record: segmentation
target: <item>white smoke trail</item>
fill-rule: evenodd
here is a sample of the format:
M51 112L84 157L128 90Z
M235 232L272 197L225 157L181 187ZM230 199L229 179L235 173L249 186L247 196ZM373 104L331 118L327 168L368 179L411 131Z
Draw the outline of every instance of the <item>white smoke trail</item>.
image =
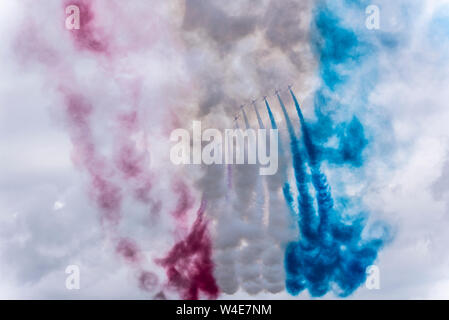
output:
M291 84L306 93L311 90L310 75L313 70L315 63L309 48L307 34L310 21L311 1L293 0L284 1L266 0L256 2L245 0L230 4L217 0L204 1L191 0L185 2L183 32L189 50L187 57L190 70L198 84L197 99L199 107L198 116L204 118L216 117L225 114L232 117L232 107L262 96L280 86ZM266 290L279 293L284 287L283 266L283 245L289 238L290 214L282 194L282 187L286 180L285 168L287 164L285 159L280 159L278 174L272 177L262 178L258 177L258 165L236 165L232 167L233 192L227 202L214 199L214 214L215 236L214 241L216 269L215 274L221 289L226 293L233 293L240 286L250 294ZM224 167L219 173L217 169L205 168L205 174L211 177L201 179L200 186L206 193L226 187ZM243 115L247 128L253 119L253 113ZM264 208L264 188L268 194L268 208ZM255 113L260 127L263 118ZM201 51L201 60L197 57Z

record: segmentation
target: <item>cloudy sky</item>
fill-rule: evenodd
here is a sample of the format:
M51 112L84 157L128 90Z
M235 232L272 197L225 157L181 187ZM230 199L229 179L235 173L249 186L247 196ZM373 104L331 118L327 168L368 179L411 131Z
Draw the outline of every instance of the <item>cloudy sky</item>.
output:
M285 270L284 255L288 243L301 242L294 214L281 193L284 182L296 185L285 117L274 93L278 88L299 138L303 137L287 87L291 85L300 103L320 155L320 164L335 197L335 211L365 212L364 233L354 246L359 249L368 236L376 237L375 226L381 224L386 231L373 259L366 261L379 267L380 287L370 291L360 280L347 299L449 299L449 144L449 109L446 104L449 99L449 0L347 1L295 0L226 1L176 0L170 1L66 0L0 0L0 299L120 299L187 298L303 299L315 298L313 281L306 277L305 288L294 297L285 281L291 272ZM176 166L170 162L170 133L177 128L191 129L193 120L200 120L204 128L233 128L236 113L239 127L247 126L239 107L243 104L249 127L258 128L258 120L251 102L253 98L265 127L271 127L263 97L266 96L278 125L286 154L281 154L278 175L261 178L253 167L199 166ZM325 272L325 291L317 298L338 299L338 271L345 268L343 261ZM80 30L66 28L66 6L80 7ZM68 291L66 267L74 265L80 269L80 289ZM371 4L379 8L380 28L367 29L365 9ZM310 264L313 275L321 272Z

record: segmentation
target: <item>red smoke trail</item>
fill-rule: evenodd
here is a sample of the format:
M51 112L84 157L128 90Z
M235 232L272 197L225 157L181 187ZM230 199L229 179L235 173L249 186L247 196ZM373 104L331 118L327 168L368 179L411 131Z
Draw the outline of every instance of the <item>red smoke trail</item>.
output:
M121 217L122 201L125 195L123 188L130 185L135 199L150 205L150 213L160 211L160 203L152 200L150 194L152 186L152 175L147 171L148 160L145 152L139 152L136 148L136 143L131 137L139 131L141 125L138 110L138 104L140 96L140 83L136 82L134 78L125 83L118 83L126 99L130 100L133 110L121 113L117 116L114 141L114 152L112 161L99 157L92 136L92 131L88 118L94 109L82 96L64 93L67 101L67 113L72 134L72 141L75 149L81 151L79 157L82 165L88 172L91 178L91 195L102 213L102 221L106 220L114 226L118 225ZM66 6L75 4L80 10L80 29L75 29L70 31L77 50L87 50L95 56L107 56L109 66L115 66L114 57L110 54L112 50L105 34L95 21L96 14L93 8L93 1L77 0L66 2ZM151 291L158 283L158 278L154 273L143 270L142 266L145 260L138 245L132 239L119 236L112 229L116 243L116 253L136 270L139 286L142 290ZM114 67L106 69L114 75ZM116 181L119 177L122 182L118 185Z
M99 209L102 225L113 237L116 252L125 263L135 270L140 289L151 292L159 281L154 273L144 270L145 256L138 244L131 238L121 236L117 230L124 211L123 202L129 196L147 206L150 214L158 213L163 208L161 200L155 198L152 192L155 185L154 175L149 169L149 158L147 144L141 150L136 146L135 136L143 132L145 138L145 124L147 118L141 109L140 96L142 85L141 77L145 77L131 67L126 69L124 76L119 68L123 63L122 58L134 48L143 49L150 49L154 40L154 36L146 43L147 35L143 33L126 45L120 46L105 32L97 18L104 18L99 10L94 9L99 2L83 0L65 1L66 6L61 7L63 13L67 5L77 5L80 9L81 26L79 30L67 30L72 38L77 53L89 52L89 56L82 56L87 59L94 59L100 66L99 71L109 85L111 81L119 88L121 97L116 107L127 106L127 110L114 113L110 119L110 112L104 121L112 120L112 130L107 134L112 142L112 155L104 154L102 146L95 139L96 120L100 106L96 106L96 100L90 100L91 94L83 92L81 84L70 60L74 57L58 50L57 44L43 40L30 21L33 21L32 14L17 42L18 57L23 58L24 62L33 62L45 67L52 87L58 90L63 98L64 114L73 148L73 162L88 174L89 182L89 194L92 200ZM204 209L203 205L190 232L185 232L184 240L176 244L165 259L170 285L176 285L183 297L198 298L200 291L210 297L215 299L218 294L218 288L212 275L211 244L203 214ZM187 186L182 180L178 180L171 189L179 196L173 215L185 227L188 211L192 208L194 200ZM139 30L127 29L128 18L125 24L121 21L119 27L109 26L115 31L124 27L126 32L139 33ZM179 252L180 248L184 248L178 257L174 256ZM101 89L107 88L95 83ZM116 106L107 111L113 112ZM108 7L114 3L107 2Z
M178 179L173 184L173 191L179 195L178 203L173 213L174 216L179 219L185 219L188 212L188 210L192 208L194 204L194 200L188 189L187 185L186 185L182 180Z
M113 180L114 176L114 172L108 168L108 161L99 154L95 146L90 125L93 108L89 101L81 95L65 92L64 91L66 114L72 141L75 151L75 161L86 169L91 179L90 193L96 204L101 209L101 217L103 222L108 222L114 226L118 224L121 217L121 207L123 195L123 191ZM142 265L144 262L144 258L138 246L132 239L124 238L118 236L116 248L116 252L128 263L136 269L139 286L142 290L151 291L158 285L158 278L154 273L143 270ZM132 168L137 165L131 161Z
M213 275L213 263L211 258L212 250L211 240L207 228L208 224L204 217L206 203L204 199L197 213L197 217L190 232L185 239L177 243L171 250L167 256L159 261L166 269L169 285L181 292L182 299L197 300L201 291L209 298L212 299L218 298L219 290Z
M65 2L65 6L74 5L78 7L80 12L80 28L71 30L73 36L78 49L84 49L92 52L97 53L107 54L109 49L108 44L105 38L105 35L99 27L94 25L95 14L92 5L94 1L80 0L70 0Z
M193 207L195 199L191 194L188 187L183 180L177 178L172 185L173 190L178 196L178 200L175 208L172 213L173 216L176 220L177 226L176 230L177 232L177 236L183 237L188 231L187 219L189 210Z
M120 219L120 215L122 196L122 190L108 179L112 174L106 165L107 161L97 153L90 125L93 108L91 104L81 95L61 90L65 98L65 110L74 149L73 157L76 164L85 168L89 173L91 180L91 195L102 212L102 218L116 225Z
M133 110L119 115L115 132L115 144L114 163L122 178L131 189L134 199L143 203L151 206L153 212L157 213L159 204L157 200L152 199L150 194L153 186L152 182L154 178L153 174L148 170L149 162L149 153L147 149L147 143L145 137L144 140L143 150L138 150L136 146L136 142L133 138L139 131L143 131L141 122L142 122L140 114L137 110ZM134 109L138 109L137 105Z
M111 166L107 159L101 156L98 152L93 139L90 119L93 111L93 107L88 100L81 95L63 91L65 98L66 115L71 134L72 142L74 146L76 162L87 170L91 179L91 195L102 213L101 217L103 222L108 222L114 226L119 223L121 216L121 208L123 196L123 189L114 181L117 169L124 178L124 182L130 179L141 180L145 183L139 186L141 200L146 202L151 185L148 175L145 171L143 158L129 139L125 139L126 134L121 134L123 138L116 157L115 166ZM142 269L144 258L138 246L133 240L114 235L117 239L116 252L136 270L139 287L146 291L152 291L158 285L158 277L153 273ZM132 134L136 126L137 118L135 113L120 117L121 124L125 123L125 132Z
M209 298L216 298L219 291L213 275L213 263L211 258L212 250L211 241L207 229L207 224L204 220L205 203L202 203L191 231L184 240L180 241L172 248L162 264L167 270L169 285L176 287L181 293L182 298L193 299L198 299L200 292L204 292ZM136 185L135 194L138 200L152 204L153 208L158 207L157 203L152 200L150 196L151 182L152 178L146 169L147 160L144 154L137 152L134 141L129 138L139 130L139 107L140 85L128 81L119 83L125 95L130 92L133 110L120 116L119 121L120 125L117 145L118 147L114 160L115 166L123 177L124 181L128 183L132 181ZM81 20L81 32L75 30L73 35L79 49L88 50L94 54L107 55L109 59L114 60L107 43L100 29L93 24L94 15L91 3L79 0L80 16L86 16L85 21ZM178 201L176 207L172 213L178 223L177 230L184 231L189 210L193 207L194 200L187 186L180 178L173 183L172 189L178 196ZM121 239L118 244L116 250L129 263L140 265L141 256L135 243L128 239ZM153 287L157 284L157 279L152 273L142 272L139 278L140 287L146 290L148 286ZM113 60L109 64L114 65Z

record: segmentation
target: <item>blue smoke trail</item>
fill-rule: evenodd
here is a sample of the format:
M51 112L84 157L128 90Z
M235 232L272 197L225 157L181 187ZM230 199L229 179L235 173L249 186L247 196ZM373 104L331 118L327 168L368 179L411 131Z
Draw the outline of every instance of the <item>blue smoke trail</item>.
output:
M299 118L302 132L302 138L304 142L309 158L311 162L312 166L316 165L317 160L317 156L315 147L312 142L307 125L305 122L299 103L291 88L290 87L289 91L291 95L294 102L296 111Z
M319 63L319 72L322 84L315 94L314 101L317 122L310 129L310 136L320 145L315 149L316 157L324 156L328 162L339 164L347 164L357 167L363 166L363 159L362 154L368 143L364 128L359 119L353 114L347 119L347 115L354 111L361 109L367 104L367 97L376 78L376 71L367 64L376 59L371 59L377 51L373 39L366 40L367 35L363 32L364 28L363 21L359 21L361 30L356 30L344 25L343 19L337 15L344 9L344 13L355 9L357 14L362 14L369 3L365 0L355 0L351 1L341 0L326 1L320 0L317 5L312 26L311 44ZM323 146L332 137L336 137L338 141L338 146L332 148ZM343 105L340 97L352 96L351 103ZM363 63L364 68L360 68Z
M291 188L289 183L287 182L286 182L283 187L282 189L284 197L287 203L289 209L292 214L292 215L297 216L298 214L295 209L293 196L291 192ZM272 129L278 129L278 126L275 119L270 106L266 97L265 96L264 100L269 117ZM281 158L283 158L283 149L280 141L279 144L279 153ZM283 178L287 179L287 176Z
M289 90L294 102L298 117L299 116L302 135L302 140L304 144L310 164L312 176L312 183L317 193L316 195L320 220L320 233L324 233L328 231L329 221L329 216L333 208L333 201L330 188L328 184L326 176L321 171L320 164L317 159L317 152L310 136L308 128L303 115L298 101L292 90L290 88Z
M351 121L342 123L336 125L331 117L334 112L329 106L338 106L337 95L348 81L347 76L340 70L349 69L356 63L360 63L366 46L361 43L354 32L342 26L340 20L323 0L316 9L314 22L318 36L315 40L315 48L319 54L322 84L315 96L315 112L319 122L313 127L309 127L305 120L295 95L290 91L300 121L302 136L306 157L302 157L301 151L295 133L284 104L278 94L278 99L285 116L291 140L291 147L293 158L293 165L299 193L299 219L300 237L298 241L292 242L287 246L285 254L286 282L287 291L294 296L307 289L313 297L320 297L332 290L341 297L350 296L366 279L366 269L376 260L378 252L384 243L384 238L364 239L362 235L366 222L366 216L363 212L355 216L345 215L335 209L331 191L326 177L321 171L321 160L324 156L328 162L345 163L360 167L363 163L361 154L367 143L362 125L355 116ZM318 216L315 215L315 209L307 186L308 182L305 160L309 163L312 179L312 184L316 192ZM329 150L320 146L336 133L340 141L337 149ZM353 5L359 1L343 2ZM307 226L304 221L312 224ZM314 144L315 139L319 145Z
M287 276L286 286L289 293L296 295L307 288L311 295L317 297L322 296L332 289L335 289L337 294L343 297L348 295L355 291L366 279L366 269L374 262L377 257L378 250L382 247L383 243L382 239L376 239L364 241L361 236L364 228L364 216L361 214L350 219L343 216L333 208L333 200L326 176L321 172L320 165L316 158L315 149L308 132L303 116L296 98L291 91L301 124L303 140L312 174L312 183L316 191L316 197L318 208L319 224L317 228L304 230L304 226L300 223L301 238L296 242L292 242L287 246L285 258ZM312 215L313 207L300 205L300 217ZM307 195L300 195L300 200L311 197L306 187L299 188L299 194L307 192ZM297 153L299 149L293 142L297 143L292 131L292 153ZM285 116L288 117L281 99L279 99ZM334 283L338 288L331 288ZM305 183L302 179L299 184Z
M305 164L293 126L284 104L278 93L277 97L282 109L286 121L290 139L290 148L291 146L294 173L296 181L296 185L299 193L298 198L299 215L298 226L305 241L316 239L316 216L313 204L313 199L309 191L307 174ZM307 243L308 246L314 244L312 243Z
M267 100L267 98L264 98L265 103L269 116L270 122L273 130L274 129L278 129L278 127L275 119L269 104Z

